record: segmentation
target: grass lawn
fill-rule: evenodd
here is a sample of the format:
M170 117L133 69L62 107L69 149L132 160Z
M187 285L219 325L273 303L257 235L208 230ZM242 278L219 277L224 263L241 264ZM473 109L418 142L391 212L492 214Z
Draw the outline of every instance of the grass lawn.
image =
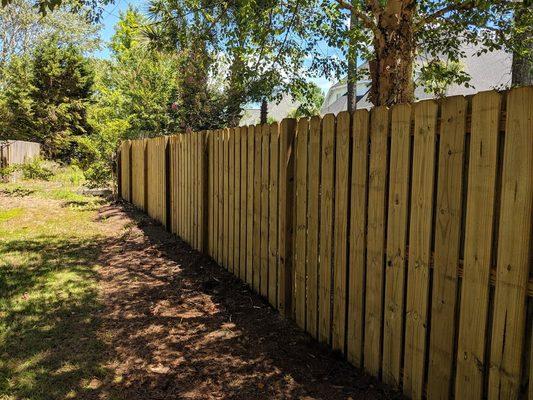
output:
M75 192L79 183L77 175L68 171L55 177L49 182L27 181L0 185L0 400L27 399L43 399L90 398L95 385L107 372L105 366L105 344L98 334L98 313L101 308L98 298L96 273L101 246L107 235L105 222L96 220L96 211L102 199L80 195Z

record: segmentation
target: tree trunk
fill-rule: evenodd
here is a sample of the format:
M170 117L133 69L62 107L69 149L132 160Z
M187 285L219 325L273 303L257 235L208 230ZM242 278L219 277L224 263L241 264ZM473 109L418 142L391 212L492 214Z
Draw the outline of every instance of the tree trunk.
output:
M413 32L415 0L389 0L387 4L376 16L378 28L373 40L375 58L369 62L369 66L372 83L370 94L370 100L376 106L384 105L389 106L399 103L409 103L414 100L413 67L416 47Z
M235 55L230 68L230 76L227 97L227 125L230 127L234 127L238 126L242 116L242 108L245 97L245 90L242 79L244 66L242 59L237 55Z
M264 97L261 103L260 114L260 124L265 124L267 123L268 107L267 101Z
M353 33L353 31L357 26L357 18L354 12L352 12L350 17L348 53L348 60L347 83L347 112L352 113L356 110L357 96L357 52L355 40Z
M517 41L520 43L525 43L528 48L524 49L525 54L521 54L516 51L513 54L512 69L512 86L522 86L533 85L533 38L531 37L533 33L533 26L525 26L525 30L517 36ZM533 9L533 1L529 0L525 0L520 10L516 12L515 20L515 24L519 26L528 22L524 20L529 7L529 10Z

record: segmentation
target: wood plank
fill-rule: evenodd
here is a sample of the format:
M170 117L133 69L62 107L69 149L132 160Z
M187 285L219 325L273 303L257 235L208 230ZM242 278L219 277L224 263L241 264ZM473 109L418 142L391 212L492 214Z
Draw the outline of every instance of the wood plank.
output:
M333 277L334 285L333 308L332 341L332 346L334 350L345 351L347 284L348 228L349 187L350 139L350 129L351 117L348 112L340 112L337 117L336 149L335 156L335 196L334 227L334 254Z
M198 215L197 211L198 209L197 198L198 187L197 176L197 161L198 157L197 144L198 133L192 131L191 136L190 161L191 170L190 172L191 208L191 247L197 250L197 236L196 238L197 228Z
M490 269L492 253L492 240L494 225L494 215L495 193L498 147L498 122L501 106L501 96L495 92L481 92L472 98L472 112L467 200L465 235L464 267L461 291L461 304L459 328L455 398L481 399L483 391L483 379L485 364L485 336L488 314ZM473 328L480 334L472 335Z
M188 147L187 151L188 165L188 226L188 242L190 246L194 248L194 207L194 167L193 169L194 161L194 134L192 131L188 136Z
M369 133L369 112L365 110L357 110L354 115L354 121L352 129L353 142L352 161L352 172L350 236L348 307L347 327L347 360L358 368L362 368L363 353L364 309L366 269L366 244L368 173Z
M224 130L220 130L218 137L218 164L219 168L218 173L219 176L218 181L219 212L218 213L218 264L222 266L224 261L224 210L224 143Z
M166 214L166 194L167 196L166 190L167 190L165 182L166 182L166 171L165 167L166 161L166 148L167 136L163 136L160 145L159 152L160 160L159 158L160 168L160 173L161 171L160 180L161 189L160 196L160 213L162 225L166 228L167 227Z
M390 162L389 175L389 192L387 224L386 266L385 271L385 291L382 377L387 384L399 387L404 326L404 298L406 266L406 252L408 229L410 176L411 156L411 138L410 134L411 118L411 105L396 105L392 110Z
M494 304L489 381L489 399L513 399L519 397L526 326L527 285L531 267L529 260L532 240L533 176L533 86L513 89L508 93L507 104L507 115L503 164L497 262L496 288Z
M185 140L183 152L185 168L184 173L185 195L185 205L183 210L184 214L184 221L185 225L184 229L185 233L184 238L187 243L191 244L190 228L191 224L191 190L190 188L191 184L190 182L191 174L190 157L191 153L190 149L191 137L190 133L187 133L183 139Z
M261 250L260 242L261 224L261 161L261 137L262 129L261 125L256 125L254 132L254 179L253 190L254 188L253 209L254 220L253 227L253 240L254 244L253 249L253 289L260 294Z
M167 150L168 162L168 196L170 196L169 203L169 210L168 214L169 218L167 226L170 233L175 233L174 229L175 227L175 218L174 211L175 197L173 181L174 179L174 156L172 152L172 148L174 136L168 136L168 146Z
M218 130L214 130L216 131L212 131L212 150L210 156L211 161L212 159L213 169L212 177L213 181L213 202L212 215L213 223L212 221L213 229L212 237L213 243L213 251L211 257L218 262L218 215L219 211L218 202L218 179L220 170L218 164Z
M333 207L334 185L334 163L335 141L335 118L333 114L328 114L323 117L322 126L321 167L321 175L320 224L319 237L320 249L319 284L318 282L319 296L318 337L321 342L326 343L330 343L331 335L331 318L332 314L331 305L331 294L333 259Z
M295 198L295 219L294 276L294 282L293 291L295 323L305 330L306 301L306 247L307 225L307 179L308 157L309 119L305 118L298 119L295 152L295 162L296 166L295 185L296 189Z
M172 171L171 186L173 194L172 220L172 232L176 235L178 235L178 172L178 156L177 151L178 135L171 136Z
M246 282L251 288L253 284L253 249L254 245L253 238L254 214L253 202L254 198L254 172L255 136L254 134L255 126L249 126L247 132L247 197L247 212L246 219L247 217L246 238Z
M190 167L189 163L190 157L190 133L184 135L184 237L183 237L186 242L190 244L190 190L189 186L190 176Z
M382 356L382 329L383 311L385 248L386 193L387 187L387 151L388 146L387 139L389 120L389 110L385 107L377 107L372 110L371 118L369 176L367 245L366 297L365 318L364 369L374 376L379 376Z
M276 309L278 305L277 301L278 281L278 206L279 164L279 123L273 123L270 126L269 136L270 134L269 186L269 236L268 245L269 249L268 274L268 295L269 303Z
M423 394L424 375L426 366L426 340L428 329L428 316L432 230L434 186L435 177L436 135L438 104L432 100L416 103L414 111L414 132L410 227L409 236L409 264L407 280L406 315L404 373L404 393L415 399L422 398Z
M179 133L177 140L177 163L178 195L178 205L177 228L178 236L183 239L182 225L183 227L183 163L183 155L182 151L183 135Z
M235 169L234 178L234 240L233 272L236 277L240 277L240 251L241 247L240 240L241 236L240 231L241 226L240 213L241 175L241 154L240 149L241 143L240 139L241 133L241 128L237 127L235 130L235 137L234 142L235 146L234 155L234 171Z
M307 298L306 319L306 329L314 338L318 338L318 283L319 245L318 239L319 235L319 210L320 188L320 156L321 134L321 121L320 117L316 116L311 118L310 123L309 144L308 153L309 157L308 170L309 175L307 193L308 225L306 249L307 257L307 277L306 294Z
M242 127L240 130L240 159L241 163L240 182L240 240L239 249L240 259L239 263L240 267L239 272L239 278L244 282L246 282L246 263L247 229L247 155L247 127Z
M213 257L214 242L213 238L214 232L214 226L213 222L214 218L214 171L213 166L214 168L213 153L213 131L210 131L207 136L208 146L208 167L209 171L208 180L208 208L209 212L208 219L208 255Z
M529 383L528 385L529 389L528 393L528 398L529 400L533 400L533 343L530 343L530 351L529 372ZM530 324L533 324L533 321L530 321ZM530 330L531 333L533 330ZM529 329L533 329L533 326L532 328Z
M268 247L269 237L269 167L270 133L270 128L269 124L264 124L262 127L261 138L261 190L260 197L261 207L260 244L261 248L260 253L260 263L261 267L260 280L260 292L263 297L268 297L268 275L269 253Z
M184 232L185 216L185 153L184 149L185 141L185 137L182 133L180 136L180 210L181 208L179 225L180 227L180 236L182 240L185 240Z
M208 193L208 152L207 141L208 135L208 131L202 131L200 139L200 152L199 175L201 191L200 194L200 215L199 226L200 244L199 249L204 254L207 250L207 238L208 232L206 231L207 227L207 221L211 212L207 205Z
M166 227L166 184L165 186L166 176L165 164L166 162L166 146L167 138L166 136L162 136L160 141L158 150L159 156L160 180L160 185L161 189L159 198L160 210L160 216L162 225Z
M435 241L435 249L433 273L431 320L431 326L439 328L431 330L430 337L429 365L427 393L429 398L436 399L448 399L451 395L451 391L454 356L454 347L456 324L456 307L458 291L458 282L457 269L460 253L461 220L462 212L462 188L464 164L467 100L460 95L444 99L442 105L441 116L437 196L436 200Z
M149 138L146 145L147 167L147 178L148 182L152 182L154 169L153 169L151 161L152 159L152 142ZM146 210L149 217L153 218L153 198L151 190L148 190L147 195L147 199Z
M200 251L199 225L200 221L200 202L201 186L199 168L199 162L201 157L200 150L200 146L201 132L196 132L194 135L194 146L192 155L193 159L193 186L194 200L193 207L194 223L193 227L194 229L193 233L194 237L194 248Z
M280 128L280 136L279 140L280 152L279 191L279 221L278 225L279 239L279 243L278 248L279 252L278 281L278 309L283 316L287 317L290 315L292 307L292 268L293 228L292 224L293 218L294 190L294 157L293 150L296 125L296 120L287 118L282 121Z
M195 155L195 175L196 179L195 192L196 214L195 237L196 245L196 249L201 252L202 250L201 225L202 221L202 216L203 210L202 205L203 185L202 178L201 169L203 154L203 148L202 144L203 132L199 132L196 134Z
M229 237L230 205L229 201L230 193L229 195L230 185L230 167L229 136L230 134L229 129L225 129L224 132L223 146L224 160L224 184L223 188L224 192L223 200L224 204L223 231L223 266L229 270L229 256L230 244Z
M229 130L229 139L228 143L229 149L229 159L228 174L229 178L228 199L229 202L228 207L229 214L228 219L228 256L227 267L230 272L234 272L234 264L235 242L234 240L235 236L234 230L235 208L235 129L233 128Z
M140 191L141 189L139 185L139 175L140 171L139 166L139 142L134 140L132 142L132 202L136 207L140 208Z

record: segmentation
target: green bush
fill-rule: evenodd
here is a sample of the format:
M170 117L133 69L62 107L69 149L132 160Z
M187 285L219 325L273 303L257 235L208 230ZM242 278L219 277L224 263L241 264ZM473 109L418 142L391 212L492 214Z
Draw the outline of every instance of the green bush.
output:
M77 163L75 159L72 164L59 169L57 173L55 173L54 180L63 183L63 184L78 187L84 184L85 178L84 174L82 170Z
M33 160L27 163L19 165L19 167L22 173L24 179L43 180L47 181L51 179L54 174L52 170L48 167L42 159L38 158L34 158Z
M112 175L112 173L107 163L103 161L97 161L92 164L86 169L84 170L84 174L87 181L87 186L91 188L100 188L109 186Z
M0 168L0 181L3 181L10 177L13 173L17 171L20 165L14 164L12 165L11 165Z

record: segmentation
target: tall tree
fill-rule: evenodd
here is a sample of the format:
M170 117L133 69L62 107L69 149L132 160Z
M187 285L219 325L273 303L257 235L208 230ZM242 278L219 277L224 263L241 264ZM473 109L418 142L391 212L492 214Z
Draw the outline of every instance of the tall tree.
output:
M348 32L349 36L348 42L347 61L347 109L350 114L356 110L357 97L357 38L355 34L359 32L357 14L352 10L350 16Z
M128 121L127 138L147 137L172 133L177 130L178 110L172 110L172 105L179 94L179 76L178 71L181 67L181 60L178 54L171 55L163 54L149 48L146 44L141 31L147 19L135 9L130 8L121 15L110 42L112 57L106 66L107 72L101 85L105 88L105 92L99 91L96 97L97 105L107 102L110 97L118 97L122 100L116 106L119 117Z
M45 154L52 158L67 161L76 154L75 137L90 134L90 127L87 121L87 107L92 93L93 73L88 61L74 45L60 45L54 36L47 41L42 43L36 50L32 65L32 77L31 82L33 87L30 96L33 103L33 109L31 126L34 139L42 143Z
M505 0L467 0L463 1L449 0L355 0L350 2L343 0L334 0L339 7L350 12L357 18L364 33L371 42L371 47L365 57L369 60L369 71L372 82L370 93L370 99L374 105L387 105L414 101L414 85L413 78L416 55L422 52L436 58L445 58L453 62L458 62L463 55L464 44L480 45L483 51L502 48L526 50L523 45L513 33L513 14L521 7L521 3ZM516 21L520 26L531 21L528 10L527 17ZM464 81L464 74L457 74L458 81ZM327 5L331 2L324 0Z
M75 12L71 7L66 6L59 8L43 17L34 7L30 0L16 0L0 9L0 66L8 62L12 56L26 54L30 52L41 42L52 36L56 36L59 43L71 43L84 50L94 50L99 44L97 33L98 27L89 21L88 10L82 9Z
M94 22L98 22L100 19L103 11L103 7L108 4L114 3L114 0L32 0L31 7L38 11L41 16L45 17L51 12L55 11L63 6L69 7L73 12L77 12L81 10L85 10L89 19ZM16 0L2 0L0 4L3 7L8 7L18 1Z
M514 28L517 41L522 44L521 48L516 48L513 54L512 71L512 82L513 86L518 86L533 85L533 0L523 0L522 6L517 9L515 13L515 21Z
M165 43L170 50L179 51L200 39L204 41L208 53L212 59L225 59L225 64L209 63L209 76L228 75L227 84L222 88L226 103L226 120L228 124L233 124L239 119L243 104L278 99L285 93L305 92L309 69L304 66L311 47L305 42L311 38L312 30L303 22L310 19L311 8L305 6L306 0L299 2L281 2L273 0L216 0L180 0L176 1L160 0L152 0L150 10L155 20L148 33L153 42L158 44Z

